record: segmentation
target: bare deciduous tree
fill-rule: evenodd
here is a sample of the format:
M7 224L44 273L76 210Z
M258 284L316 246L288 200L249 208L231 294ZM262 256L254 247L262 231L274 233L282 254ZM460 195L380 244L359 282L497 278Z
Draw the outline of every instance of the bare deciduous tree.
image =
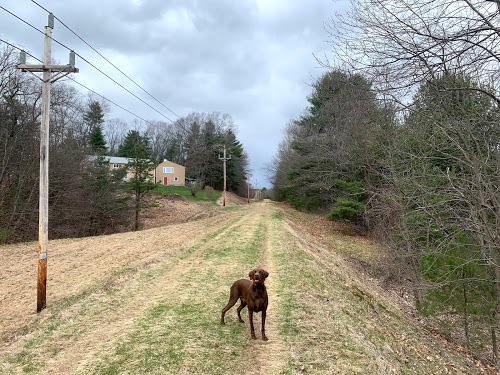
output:
M129 131L129 127L126 122L120 119L116 118L112 118L104 122L104 134L106 139L110 154L112 155L116 155L118 151L119 147L123 142L128 131Z
M374 86L382 93L401 103L409 101L418 84L440 76L447 72L461 72L487 87L499 88L500 68L500 10L495 1L473 0L429 0L416 2L411 0L350 0L350 10L331 18L325 27L331 36L330 43L332 47L335 64L329 61L323 61L327 66L345 64L355 71L360 71L373 82ZM498 96L493 90L477 89L493 97L498 102Z

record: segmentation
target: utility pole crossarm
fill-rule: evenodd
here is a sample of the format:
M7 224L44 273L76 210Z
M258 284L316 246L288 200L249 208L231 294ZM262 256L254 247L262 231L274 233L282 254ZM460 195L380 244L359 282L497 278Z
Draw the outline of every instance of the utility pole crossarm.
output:
M33 65L23 64L19 64L15 67L24 71L37 72L43 72L48 71L55 72L59 72L78 73L80 69L73 67L75 66L67 65Z
M24 51L20 54L20 64L16 65L16 68L25 71L35 73L43 73L48 72L49 74L53 73L57 73L54 77L50 76L50 81L54 82L63 77L71 73L78 73L79 69L75 67L75 55L74 51L70 51L69 64L65 65L58 65L50 64L50 60L41 65L36 65L26 64L26 55ZM48 35L47 30L46 31L46 35Z

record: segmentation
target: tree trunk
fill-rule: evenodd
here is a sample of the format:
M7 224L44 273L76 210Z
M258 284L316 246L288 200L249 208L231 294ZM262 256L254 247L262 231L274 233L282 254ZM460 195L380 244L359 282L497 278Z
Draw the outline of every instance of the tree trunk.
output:
M468 310L468 306L467 291L466 284L464 281L462 285L463 289L463 301L464 299L463 308L463 315L464 331L466 343L466 346L469 353L471 352L470 339L469 331ZM466 279L465 278L465 274L463 269L462 271L462 280Z
M498 346L496 334L497 323L496 318L496 309L495 307L492 311L491 318L491 332L492 348L493 362L496 368L498 369L500 368L500 364L498 352Z
M140 202L140 192L136 192L135 199L135 214L134 231L140 230L139 229L139 220Z

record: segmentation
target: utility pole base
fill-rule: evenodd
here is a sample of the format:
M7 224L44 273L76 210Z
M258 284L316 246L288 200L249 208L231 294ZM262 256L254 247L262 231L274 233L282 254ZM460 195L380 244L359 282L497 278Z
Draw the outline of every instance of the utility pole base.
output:
M38 266L37 292L37 313L41 312L46 306L46 288L47 262L47 258L44 259L39 259ZM39 257L40 258L40 254Z

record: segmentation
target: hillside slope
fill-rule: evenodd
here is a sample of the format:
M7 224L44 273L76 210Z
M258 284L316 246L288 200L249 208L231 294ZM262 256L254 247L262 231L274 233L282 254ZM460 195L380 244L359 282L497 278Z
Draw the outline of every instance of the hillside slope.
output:
M48 275L48 307L40 314L35 314L36 243L0 247L5 270L0 274L1 305L0 373L71 374L225 374L239 373L284 374L482 374L472 360L425 330L394 303L394 299L373 280L357 271L342 257L343 247L376 250L376 245L361 237L338 235L334 241L327 236L313 235L301 218L288 208L268 202L222 208L218 215L185 223L173 224L137 232L90 238L50 241ZM268 342L250 340L248 324L238 324L235 307L226 314L226 326L220 327L220 311L227 301L230 286L235 279L247 277L248 271L260 265L271 273L266 282L270 301L267 325ZM261 327L259 313L255 327Z

